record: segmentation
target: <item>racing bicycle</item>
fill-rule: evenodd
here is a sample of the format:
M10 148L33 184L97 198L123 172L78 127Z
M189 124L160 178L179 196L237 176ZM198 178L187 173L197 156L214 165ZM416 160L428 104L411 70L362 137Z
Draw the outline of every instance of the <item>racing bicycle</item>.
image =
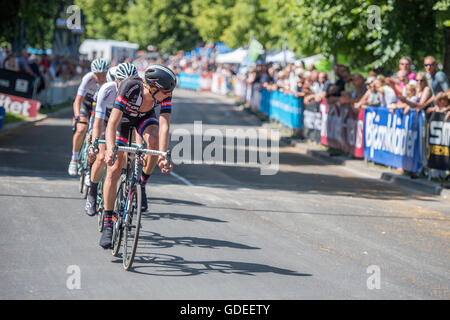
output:
M113 243L112 255L117 256L120 250L121 243L123 240L123 252L122 256L123 266L126 271L130 270L135 256L141 225L141 207L142 193L140 184L140 180L145 162L145 155L164 156L170 164L171 156L170 150L165 152L154 150L146 149L145 141L141 146L119 146L116 144L113 151L113 163L115 162L118 151L128 152L126 169L119 179L116 199L112 218L113 220L113 228L112 245Z

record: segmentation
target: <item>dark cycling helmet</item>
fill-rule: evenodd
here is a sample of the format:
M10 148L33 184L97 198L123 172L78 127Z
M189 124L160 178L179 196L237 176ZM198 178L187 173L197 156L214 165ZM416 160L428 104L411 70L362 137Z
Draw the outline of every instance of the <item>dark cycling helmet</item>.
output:
M177 84L177 79L175 73L169 68L163 65L159 64L152 64L146 69L145 74L145 80L148 85L156 87L164 91L173 91Z

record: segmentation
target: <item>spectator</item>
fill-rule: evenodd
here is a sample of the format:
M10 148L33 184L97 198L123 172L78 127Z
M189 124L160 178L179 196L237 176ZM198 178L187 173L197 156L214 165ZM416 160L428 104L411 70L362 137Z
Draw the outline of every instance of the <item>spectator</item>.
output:
M10 53L8 48L9 47L5 45L4 47L3 45L2 51L0 53L0 66L3 67L3 64L6 59Z
M404 110L404 114L408 113L410 111L410 107L406 102L407 101L414 103L417 99L416 94L416 86L411 84L407 84L405 87L405 94L406 94L405 98L405 102L402 102L399 95L399 100L400 100L397 104L397 108L399 109L403 109Z
M26 49L22 49L21 54L21 56L17 58L17 64L19 68L19 72L25 72L32 76L36 76L35 75L30 67L28 63L28 53Z
M304 99L304 103L309 103L312 96L313 99L314 97L314 93L311 89L312 83L311 79L308 77L306 77L302 86L300 92L295 93L295 97L298 98L303 97Z
M416 89L416 97L415 101L410 101L402 95L398 96L400 100L408 105L410 109L415 109L418 113L422 110L427 110L427 108L431 107L431 103L427 102L432 98L432 93L430 88L427 84L427 80L426 76L424 72L419 72L416 76L416 80L417 84Z
M384 78L384 76L378 76L378 78L377 78L380 82L379 92L382 94L383 100L381 101L383 101L382 105L386 107L391 109L395 109L396 108L396 104L398 99L395 90L392 88L395 87L395 81L391 78Z
M435 58L431 56L427 56L424 60L424 66L426 71L429 76L430 83L432 92L435 98L439 93L449 89L449 85L448 80L444 72L437 70L437 64Z
M365 109L369 106L379 106L382 104L383 100L382 94L380 92L381 85L381 81L378 79L372 79L368 81L367 86L368 90L366 92L360 100L353 105L357 109Z
M316 70L312 70L310 74L310 79L312 83L311 89L316 95L320 89L320 85L318 81L319 76L319 72Z
M328 80L328 76L326 72L320 72L318 76L318 85L315 91L314 101L319 102L326 98L326 96L328 89L331 84L332 83Z
M351 81L351 77L350 70L348 67L338 64L336 64L335 69L335 73L338 78L335 83L335 84L338 88L339 94L339 96L342 91L345 91L345 86L348 81Z
M415 74L411 69L412 63L412 61L410 57L405 56L401 58L399 62L399 71L404 71L407 73L407 77L410 82L410 84L416 85L415 80L416 75Z
M277 85L279 91L286 92L290 91L289 90L289 75L287 71L288 70L282 69L281 71L277 73L276 85Z
M17 64L17 60L14 52L11 52L5 59L3 63L3 68L11 71L15 71L17 72L19 71L19 67Z
M343 96L340 100L341 103L355 103L357 102L363 97L367 90L364 77L360 74L358 73L354 73L351 78L352 84L354 88L348 95Z
M261 87L262 88L268 89L273 85L274 81L274 74L275 70L273 66L269 65L266 69L265 72L263 72L260 79Z
M412 83L410 81L408 77L408 72L405 70L401 70L397 72L397 76L398 82L396 85L396 91L397 95L406 95L406 86L409 84L414 84L417 82L415 81Z
M427 112L430 113L434 111L434 112L447 113L449 110L450 112L449 99L448 94L445 92L441 92L434 98L435 106L433 107L428 109Z

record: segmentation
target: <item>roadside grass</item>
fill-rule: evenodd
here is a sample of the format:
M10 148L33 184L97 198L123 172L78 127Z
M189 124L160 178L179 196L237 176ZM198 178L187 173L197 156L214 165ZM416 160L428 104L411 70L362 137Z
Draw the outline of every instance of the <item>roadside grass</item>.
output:
M63 109L71 106L71 103L69 102L65 102L67 103L64 103L52 106L41 106L40 110L39 111L40 114L47 114Z
M28 119L28 117L18 114L12 113L7 111L5 115L4 121L3 124L13 123L16 122L23 121Z

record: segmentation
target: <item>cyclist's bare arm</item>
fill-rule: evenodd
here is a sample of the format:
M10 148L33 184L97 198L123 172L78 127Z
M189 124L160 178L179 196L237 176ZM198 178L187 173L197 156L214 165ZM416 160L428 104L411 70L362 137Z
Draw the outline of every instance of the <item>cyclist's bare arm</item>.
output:
M169 140L169 134L171 114L169 113L161 113L159 121L159 150L165 152L168 150ZM172 170L173 166L166 158L160 156L158 159L158 165L163 173L168 173Z
M75 99L73 105L74 118L79 118L80 116L80 112L81 104L83 100L84 96L77 94Z
M105 133L106 147L105 161L109 166L112 165L113 151L115 144L116 131L117 129L123 114L119 109L113 108L110 115L106 129Z

